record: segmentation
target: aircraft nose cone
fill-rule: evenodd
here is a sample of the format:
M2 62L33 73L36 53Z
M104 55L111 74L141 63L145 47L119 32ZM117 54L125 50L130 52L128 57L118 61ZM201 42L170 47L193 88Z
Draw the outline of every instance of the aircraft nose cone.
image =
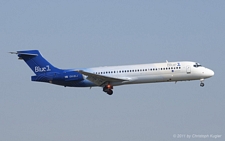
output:
M210 70L210 76L214 76L214 71Z
M207 71L207 76L210 77L214 76L214 71L213 71L209 69Z

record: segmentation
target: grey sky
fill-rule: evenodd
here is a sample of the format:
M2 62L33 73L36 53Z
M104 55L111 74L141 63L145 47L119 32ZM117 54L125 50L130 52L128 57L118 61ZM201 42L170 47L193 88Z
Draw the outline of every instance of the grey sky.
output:
M116 1L2 1L0 3L0 43L1 47L0 58L1 69L0 118L0 140L6 141L38 141L42 140L51 141L59 140L110 141L120 140L127 141L146 141L153 140L157 141L190 140L186 138L179 139L173 138L173 134L201 134L205 135L216 134L223 135L218 140L225 140L225 110L224 83L225 23L225 1ZM18 61L16 56L6 53L10 51L24 50L25 49L39 49L44 57L54 65L60 68L66 68L87 67L159 62L170 61L196 61L215 71L215 76L205 81L205 87L201 89L199 81L186 82L134 85L115 87L113 97L103 93L101 88L66 88L59 86L42 83L35 83L30 81L30 76L34 74L23 61ZM192 140L204 140L197 138L191 138ZM212 140L212 138L207 138L203 141Z

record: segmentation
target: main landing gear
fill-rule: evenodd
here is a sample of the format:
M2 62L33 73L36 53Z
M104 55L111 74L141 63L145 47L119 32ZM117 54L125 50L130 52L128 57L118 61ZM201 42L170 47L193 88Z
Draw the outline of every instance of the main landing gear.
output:
M107 85L104 87L103 86L103 91L107 93L108 95L112 95L113 93L112 88L113 90L113 86L109 84Z
M204 82L203 84L204 79L199 80L201 81L200 86L203 87L204 87Z

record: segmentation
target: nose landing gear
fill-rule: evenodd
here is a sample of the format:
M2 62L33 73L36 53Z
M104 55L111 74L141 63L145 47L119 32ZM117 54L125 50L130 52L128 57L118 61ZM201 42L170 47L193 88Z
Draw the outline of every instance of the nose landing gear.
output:
M107 93L108 95L112 95L113 93L112 88L113 90L113 86L109 84L107 85L104 87L103 86L103 91Z
M201 82L200 85L202 87L204 87L204 83Z
M199 80L201 81L200 86L203 87L204 87L204 82L203 84L204 79Z

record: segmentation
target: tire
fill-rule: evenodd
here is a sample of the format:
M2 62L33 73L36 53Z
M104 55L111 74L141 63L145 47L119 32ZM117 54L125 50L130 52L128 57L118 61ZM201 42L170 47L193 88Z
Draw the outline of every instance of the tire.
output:
M204 83L200 83L200 86L203 87L204 87Z
M108 95L112 95L113 93L113 92L110 88L107 93Z

